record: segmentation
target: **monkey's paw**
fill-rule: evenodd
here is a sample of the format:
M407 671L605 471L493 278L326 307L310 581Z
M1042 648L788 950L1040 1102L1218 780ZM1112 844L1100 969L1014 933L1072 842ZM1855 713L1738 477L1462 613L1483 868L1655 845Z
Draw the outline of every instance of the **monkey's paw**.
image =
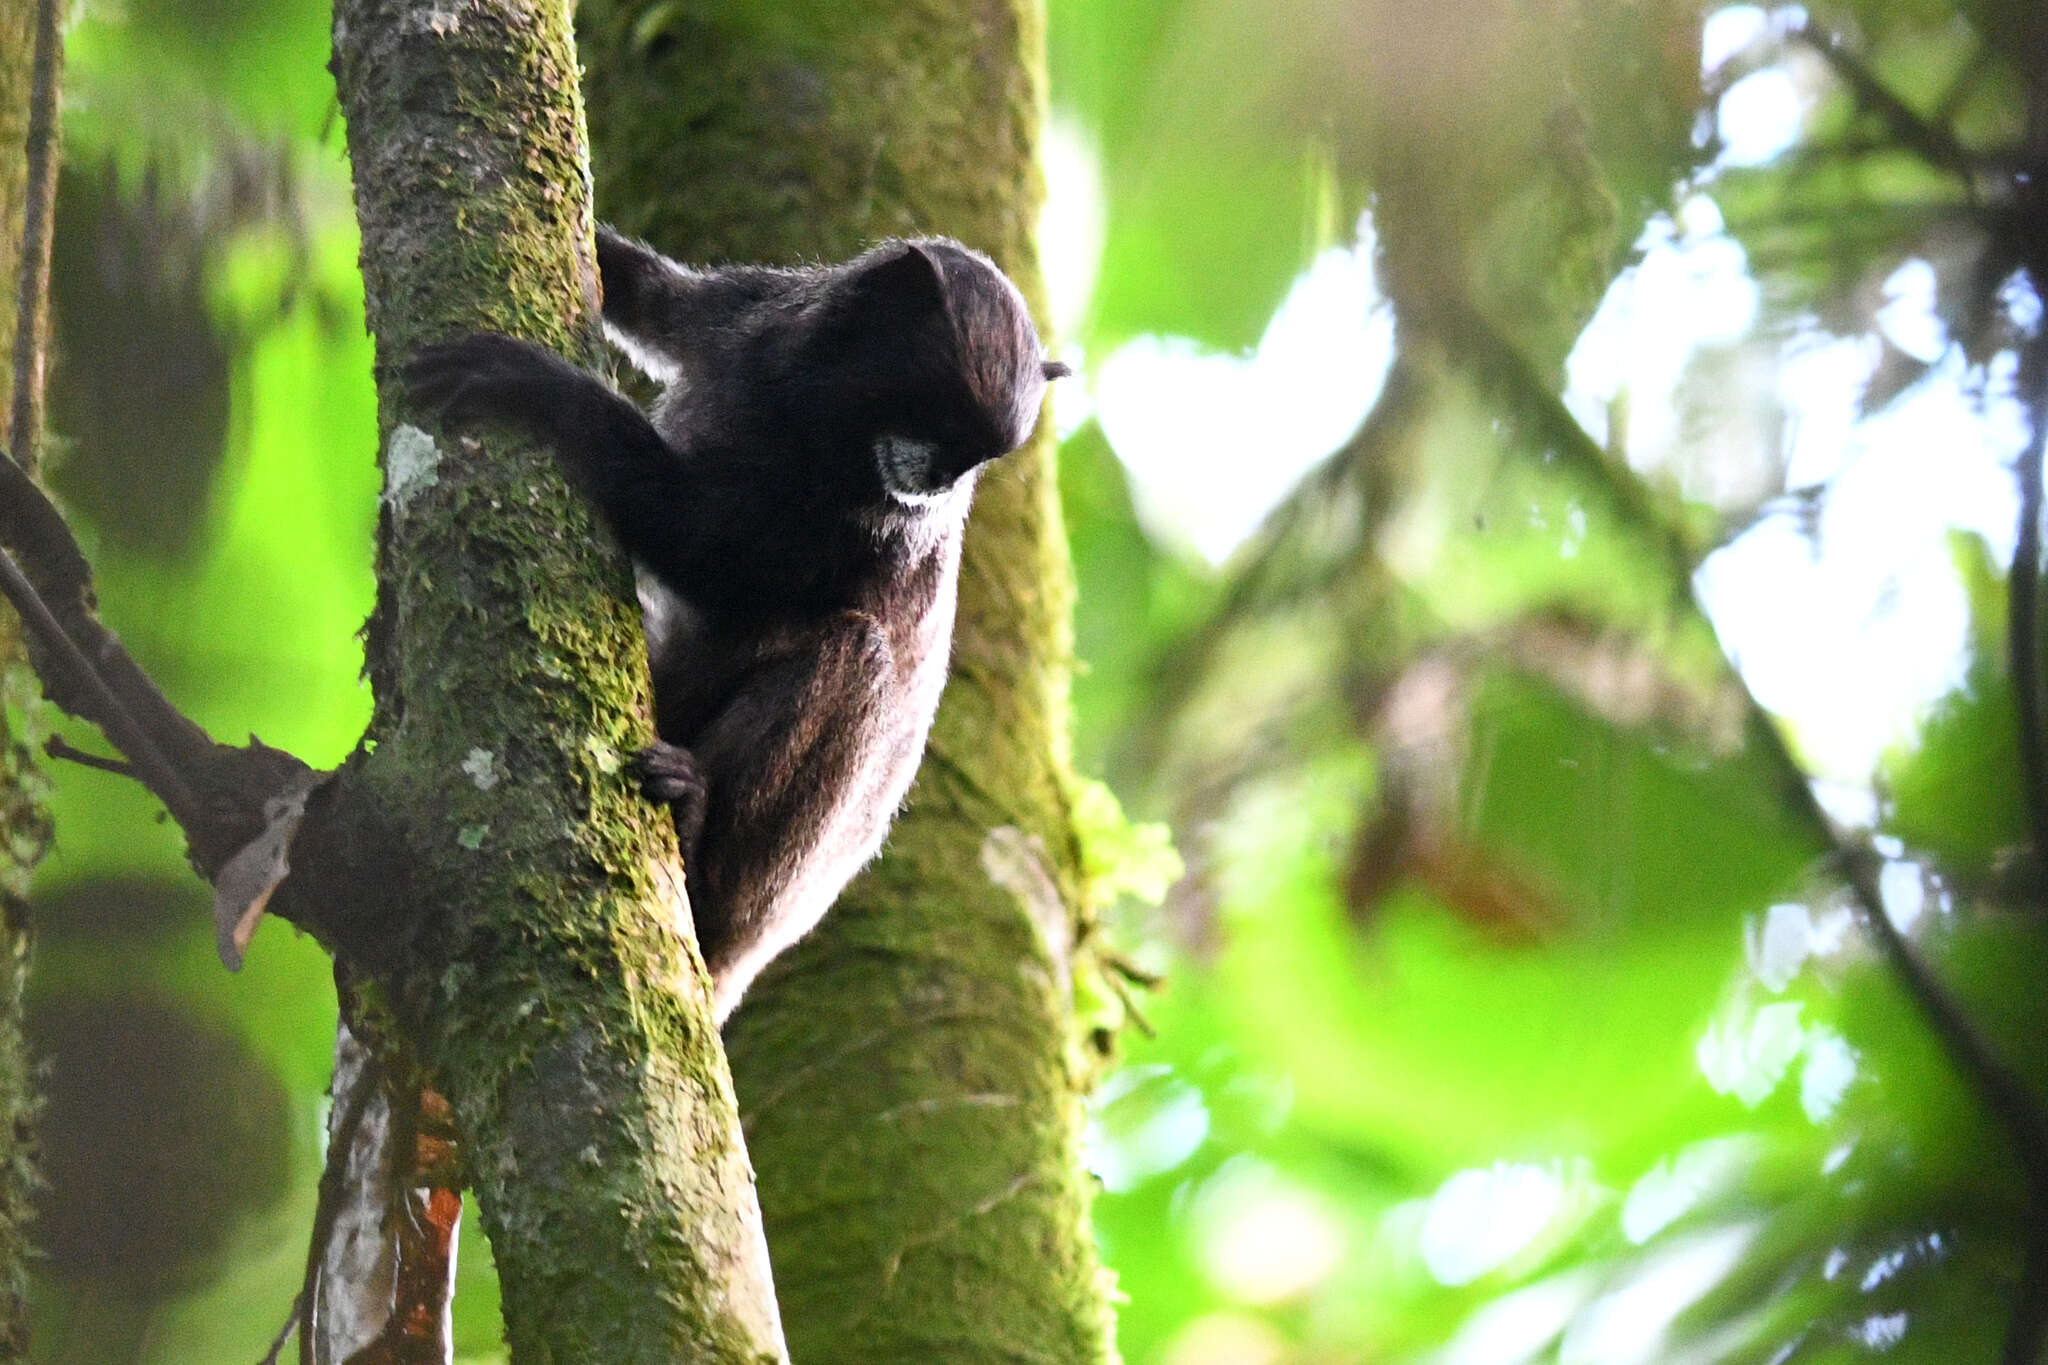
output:
M679 846L687 865L694 863L705 817L707 785L697 762L690 750L658 740L629 760L628 770L639 782L642 793L648 800L668 806L677 834Z
M702 802L706 789L704 780L693 754L687 749L658 740L638 753L629 761L629 770L639 782L642 793L650 801L673 806L688 801Z

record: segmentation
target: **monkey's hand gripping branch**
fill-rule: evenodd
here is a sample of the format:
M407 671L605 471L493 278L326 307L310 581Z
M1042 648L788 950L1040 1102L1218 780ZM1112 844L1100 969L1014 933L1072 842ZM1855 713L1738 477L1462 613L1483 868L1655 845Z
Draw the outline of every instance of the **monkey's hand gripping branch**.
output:
M388 865L375 877L352 877L331 866L307 881L322 884L321 896L297 895L285 881L293 863L349 861L379 848L392 857L398 844L323 827L351 802L346 768L325 773L255 739L240 747L221 744L176 708L98 617L90 568L62 515L7 451L0 451L0 591L22 616L32 664L49 699L68 714L99 726L126 764L96 763L134 778L159 798L184 832L193 865L216 889L216 925L223 962L234 970L265 906L317 937L334 955L364 966L384 956L391 939L371 925L390 927L391 895ZM361 894L385 903L366 917L348 903ZM53 740L52 753L63 758L73 752ZM316 809L323 817L302 829Z

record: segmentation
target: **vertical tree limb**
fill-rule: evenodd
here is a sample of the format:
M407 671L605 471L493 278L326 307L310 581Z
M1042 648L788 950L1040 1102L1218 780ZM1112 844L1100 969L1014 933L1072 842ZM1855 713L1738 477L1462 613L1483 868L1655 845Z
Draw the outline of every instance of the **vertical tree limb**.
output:
M2044 421L2048 416L2039 388L2044 381L2039 339L2025 344L2018 377L2031 431L2014 469L2019 501L2014 552L2007 583L2007 632L2008 672L2013 693L2020 767L2034 858L2048 864L2048 726L2044 726L2044 706L2048 706L2048 692L2044 692L2041 646L2041 521L2043 510ZM2048 916L2048 903L2032 907L2038 915Z
M55 188L55 132L61 55L58 0L0 0L0 336L7 350L0 360L0 396L5 396L9 445L26 459L40 440L47 323L49 232ZM30 939L25 907L29 873L48 842L48 826L40 804L41 778L23 738L0 730L0 1362L28 1358L27 1282L37 1096L23 1034L22 1008ZM10 618L0 630L0 667L19 668L23 650L18 623Z
M388 383L382 395L386 489L378 536L378 602L366 636L376 710L367 744L342 774L408 850L406 894L423 910L418 938L389 985L388 1003L451 1109L500 1276L513 1361L773 1362L784 1357L757 1207L701 966L689 941L669 822L633 791L622 761L649 738L646 666L627 563L566 490L548 455L530 445L431 435ZM337 0L333 46L362 232L368 315L383 376L424 341L486 328L521 334L587 359L597 337L588 178L567 0Z

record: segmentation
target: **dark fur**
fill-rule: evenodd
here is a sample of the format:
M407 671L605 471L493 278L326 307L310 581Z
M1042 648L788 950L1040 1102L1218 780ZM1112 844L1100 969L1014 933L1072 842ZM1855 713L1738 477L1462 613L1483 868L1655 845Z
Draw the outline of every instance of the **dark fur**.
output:
M1028 439L1047 380L1065 371L1046 359L1019 294L986 258L946 239L889 242L842 266L793 270L747 267L694 272L603 228L597 243L607 332L666 389L649 414L540 346L488 334L426 349L407 372L415 396L451 423L495 418L544 436L641 566L660 741L639 758L643 786L675 811L700 947L714 978L721 1021L762 966L809 929L880 844L914 774L944 679L963 521L978 468Z

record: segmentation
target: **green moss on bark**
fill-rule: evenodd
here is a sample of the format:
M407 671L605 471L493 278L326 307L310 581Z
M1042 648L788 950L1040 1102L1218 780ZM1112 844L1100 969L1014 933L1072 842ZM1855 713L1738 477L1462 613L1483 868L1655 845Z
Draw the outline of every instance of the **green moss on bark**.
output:
M621 764L648 737L646 673L626 563L565 490L546 453L502 440L430 434L401 423L404 395L385 388L387 493L379 533L379 600L367 637L377 716L350 780L408 845L409 893L426 912L426 927L391 999L453 1107L503 1285L507 1333L516 1361L774 1361L782 1349L746 1155L685 916L668 822L633 793ZM488 327L588 355L595 335L588 182L566 5L344 0L336 6L337 75L350 133L368 297L381 374L426 339Z
M1067 1069L1071 1006L1066 955L1077 933L1078 853L1063 793L1071 586L1047 443L1042 440L984 478L970 525L951 680L919 783L880 863L850 889L822 927L759 982L727 1030L794 1356L798 1361L1105 1361L1115 1358L1107 1291L1087 1219L1089 1185L1080 1163L1081 1081ZM989 252L1035 297L1043 15L1029 0L886 0L875 5L584 1L578 14L601 208L610 220L684 259L789 261L843 258L881 235L942 231Z
M18 624L11 610L0 625L0 691L4 691L5 712L0 717L0 1361L25 1360L28 1352L27 1283L31 1244L31 1194L35 1186L34 1124L39 1104L22 1028L22 1002L30 945L25 903L30 872L48 846L49 828L41 803L45 783L25 737L15 732L17 718L24 716L40 694L26 670ZM0 443L5 443L6 415L12 411L17 377L13 366L25 208L30 189L25 150L30 119L37 0L0 0ZM32 458L32 451L11 452L18 458ZM38 422L42 403L31 405Z

